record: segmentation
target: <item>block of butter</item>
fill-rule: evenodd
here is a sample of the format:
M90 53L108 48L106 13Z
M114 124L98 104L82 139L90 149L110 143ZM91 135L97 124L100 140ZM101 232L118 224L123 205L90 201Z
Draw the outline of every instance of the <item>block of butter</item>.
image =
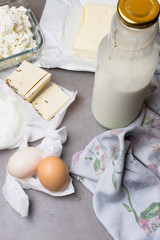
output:
M33 106L36 110L42 117L43 119L48 121L49 120L54 117L59 110L68 102L70 98L59 86L54 83L51 83L45 87L37 96L33 101L32 104Z
M82 22L81 20L80 28L77 34L74 45L74 52L76 55L80 55L91 58L96 58L98 46L103 37L110 31L111 21L113 16L116 11L116 7L115 7L93 3L86 3L84 8Z
M50 81L51 75L51 74L40 68L39 68L33 64L26 61L23 61L21 65L6 79L6 83L12 88L13 88L15 92L19 94L21 97L29 102L31 102L33 99L44 86Z

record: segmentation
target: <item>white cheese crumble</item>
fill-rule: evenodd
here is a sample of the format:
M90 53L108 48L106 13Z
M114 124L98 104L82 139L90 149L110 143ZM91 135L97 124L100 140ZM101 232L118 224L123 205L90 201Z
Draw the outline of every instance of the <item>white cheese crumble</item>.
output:
M24 115L22 110L21 112L21 106L18 101L18 100L11 96L8 97L2 93L1 92L0 101L0 144L0 148L1 148L6 145L9 145L16 141L20 134L24 125Z
M33 34L31 31L31 24L27 15L26 16L27 9L22 6L21 6L17 8L13 6L11 8L7 5L0 7L0 58L4 58L14 54L36 47L36 42L33 38Z

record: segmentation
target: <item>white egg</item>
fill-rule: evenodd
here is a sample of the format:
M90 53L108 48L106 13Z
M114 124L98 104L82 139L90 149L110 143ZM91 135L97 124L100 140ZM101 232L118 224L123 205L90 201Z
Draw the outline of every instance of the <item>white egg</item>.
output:
M43 152L39 149L35 147L26 147L15 152L10 158L7 165L8 172L15 178L24 179L34 175L37 171L40 160L41 162Z

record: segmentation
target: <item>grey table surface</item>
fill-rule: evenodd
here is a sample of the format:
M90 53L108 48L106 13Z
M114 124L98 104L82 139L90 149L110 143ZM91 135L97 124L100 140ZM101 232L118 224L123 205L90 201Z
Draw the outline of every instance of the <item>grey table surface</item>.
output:
M1 190L0 193L0 240L83 240L112 240L112 238L97 218L93 210L92 203L92 194L82 185L77 181L73 179L73 183L75 188L75 193L68 196L59 198L50 196L46 194L32 190L28 190L25 192L29 195L30 201L30 208L29 217L25 218L21 218L19 214L14 211L4 199ZM91 111L91 105L92 91L94 79L94 74L86 72L76 72L59 69L48 70L52 75L52 79L58 84L70 90L77 90L78 94L76 100L68 109L61 126L67 126L68 139L64 146L62 156L61 156L68 166L70 166L72 155L76 152L83 149L95 136L106 130L96 122ZM0 188L3 187L5 180L5 168L8 160L15 150L0 151ZM34 13L39 22L46 0L28 0L28 4ZM36 145L37 143L32 144Z

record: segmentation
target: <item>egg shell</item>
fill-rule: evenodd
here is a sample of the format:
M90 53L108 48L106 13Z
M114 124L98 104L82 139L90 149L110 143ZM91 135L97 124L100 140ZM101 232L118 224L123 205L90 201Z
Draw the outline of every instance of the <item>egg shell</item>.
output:
M39 149L35 147L26 147L15 152L10 158L7 165L8 172L14 177L20 179L24 179L29 177L33 175L37 172L39 162L43 159L42 158L43 152Z
M50 156L51 157L47 157L41 160L40 164L39 164L37 173L40 181L43 186L50 191L55 192L63 191L68 185L68 184L70 180L69 173L68 169L64 161L58 157Z

